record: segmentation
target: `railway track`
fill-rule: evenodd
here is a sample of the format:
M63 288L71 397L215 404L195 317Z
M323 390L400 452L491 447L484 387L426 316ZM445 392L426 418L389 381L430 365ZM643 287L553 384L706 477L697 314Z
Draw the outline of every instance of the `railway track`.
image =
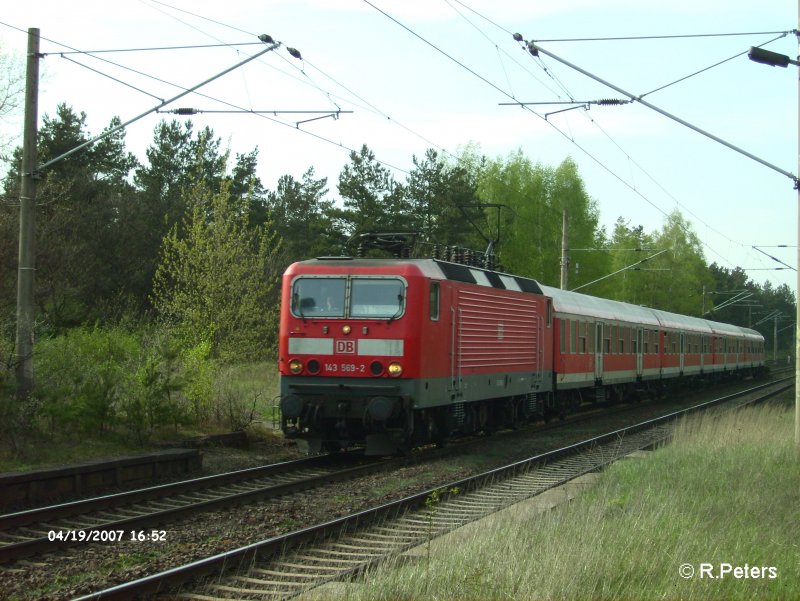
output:
M659 444L669 437L675 420L690 413L720 406L733 408L762 401L792 387L787 378L726 396L477 475L341 518L256 543L158 574L82 597L79 601L99 599L126 599L139 595L169 591L170 597L206 601L221 599L247 599L256 595L264 599L287 599L329 581L344 579L432 538L592 471L599 469L636 450ZM177 586L210 575L214 581L180 590Z
M366 460L356 453L337 457L335 462L330 456L318 456L146 488L7 514L0 516L0 564L80 543L93 542L113 542L131 537L153 536L152 531L143 532L148 528L164 524L201 511L276 497L373 472L381 468L379 460ZM342 459L351 465L342 468Z

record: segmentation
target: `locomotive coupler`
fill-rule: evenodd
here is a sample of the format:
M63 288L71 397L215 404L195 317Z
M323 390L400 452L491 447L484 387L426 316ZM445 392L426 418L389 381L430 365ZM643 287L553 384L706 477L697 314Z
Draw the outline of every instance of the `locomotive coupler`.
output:
M337 409L338 419L336 424L336 428L343 436L347 431L347 420L348 414L350 407L350 403L347 401L339 401L337 404Z

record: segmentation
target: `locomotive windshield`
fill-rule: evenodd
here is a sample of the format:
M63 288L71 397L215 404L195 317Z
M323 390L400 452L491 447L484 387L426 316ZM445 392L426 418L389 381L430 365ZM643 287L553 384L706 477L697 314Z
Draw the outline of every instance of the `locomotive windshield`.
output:
M344 317L346 278L300 278L294 282L292 298L292 310L295 315L302 317Z
M392 279L362 279L355 278L352 280L350 317L379 318L397 318L402 312L404 295L403 294L403 284L400 280Z
M402 280L392 277L338 277L302 276L294 281L292 291L292 314L302 318L339 318L396 319L402 315L404 309L405 291L405 284Z

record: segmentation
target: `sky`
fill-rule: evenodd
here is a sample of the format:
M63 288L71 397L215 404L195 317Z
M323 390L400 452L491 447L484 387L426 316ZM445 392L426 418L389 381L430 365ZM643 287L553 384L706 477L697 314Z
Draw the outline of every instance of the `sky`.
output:
M35 0L5 3L0 18L0 43L4 52L24 54L28 27L40 28L42 53L38 119L63 102L86 114L89 132L96 135L117 115L124 122L148 113L125 128L128 149L142 160L159 120L185 117L148 111L191 107L204 112L191 117L196 129L210 126L233 155L259 149L259 175L267 188L274 188L280 175L300 177L311 167L328 179L331 199L337 199L336 181L351 152L366 144L401 182L429 147L453 157L471 143L492 159L520 150L534 162L555 166L571 156L609 232L619 217L650 232L661 229L666 214L678 207L703 242L706 259L730 269L742 266L753 280L796 288L797 273L767 256L796 267L798 195L789 176L798 170L798 68L773 68L747 60L746 51L756 45L793 57L797 56L797 7L784 0L565 0L554 2L507 0L230 0L226 2L133 0ZM615 106L528 103L629 99L586 74L589 73L763 160L768 166L733 150L640 103ZM167 101L266 48L256 37L266 32L282 45L219 78L168 105ZM531 56L512 36L516 32L552 55ZM6 133L21 135L21 119L1 125ZM303 59L293 58L287 49L297 48Z

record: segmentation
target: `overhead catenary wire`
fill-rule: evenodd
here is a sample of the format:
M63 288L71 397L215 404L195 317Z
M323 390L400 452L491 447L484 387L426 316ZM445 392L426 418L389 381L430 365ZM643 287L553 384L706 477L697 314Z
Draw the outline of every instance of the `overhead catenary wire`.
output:
M165 80L102 57L97 57L58 41L40 35L41 39L70 50L77 54L83 54L146 78L180 89L187 93L191 91L174 82ZM343 149L350 153L357 153L357 150L339 141L334 140L305 129L299 128L296 123L287 123L264 114L253 113L257 116L275 123L301 132L320 141ZM203 93L195 89L194 94L233 108L243 112L250 112L248 109ZM408 171L398 166L376 157L377 162L400 173L408 174ZM0 20L0 25L8 27L26 35L26 30L20 28ZM111 132L107 131L87 142L94 143L99 137L109 135L115 131L119 131L122 127L117 127ZM72 60L74 64L93 70L76 61ZM95 70L98 73L113 80L114 78ZM159 98L142 90L138 90L152 97ZM89 145L85 143L80 146L76 151ZM181 97L186 94L180 94L174 98ZM154 112L151 108L146 114ZM123 126L130 125L127 121ZM62 54L58 52L48 54Z
M104 138L109 136L116 132L124 129L129 125L171 103L238 68L262 55L277 49L281 46L281 42L274 42L269 36L265 36L264 42L268 45L265 49L249 57L213 76L204 80L191 88L187 89L173 97L163 101L158 105L120 124L105 131L101 134L63 153L36 167L35 171L38 172L42 171L53 164L66 158Z
M749 52L745 50L697 71L671 82L658 87L648 92L639 95L638 98L642 98L655 93L682 82L713 69L747 54ZM759 48L785 37L790 32L787 32L758 45Z
M65 55L67 53L59 53L62 58L77 65L122 85L130 88L145 95L149 96L157 100L164 101L163 97L151 93L141 88L110 75L73 59Z
M542 39L537 41L549 43L556 42L590 42L613 41L636 41L678 39L704 38L723 37L751 36L758 35L772 35L781 34L786 35L795 33L796 29L786 31L768 31L746 32L714 33L688 34L658 35L628 36L618 36L596 37Z
M798 179L796 175L777 166L707 131L702 129L667 111L658 107L636 95L629 92L570 62L539 46L534 41L526 42L528 49L532 54L541 53L616 91L674 121L692 130L749 158L791 179L796 186Z
M170 6L160 2L158 3L161 4L165 6ZM212 20L211 21L218 23L220 22ZM191 14L196 14L194 13L188 13ZM189 11L185 11L183 12L187 12ZM198 16L200 15L195 15Z
M531 111L531 112L544 120L559 133L580 149L591 159L648 203L659 211L665 216L669 216L664 210L649 199L637 189L612 170L595 156L590 153L571 136L566 134L556 126L544 115ZM368 4L411 33L444 55L494 87L513 99L513 96L487 80L444 51L409 28L390 15L367 0L363 0ZM543 67L556 84L574 101L573 97L566 88L555 76L551 71ZM717 252L708 243L702 242L706 247L726 262L732 265L725 256ZM611 104L618 104L617 100L611 99L605 102ZM465 7L462 1L457 3ZM523 109L529 107L523 105Z
M635 167L641 171L679 206L708 228L732 243L745 249L747 245L732 239L709 224L674 196L610 136L606 130L586 110L581 113L610 140L625 156ZM777 37L760 44L759 48L791 33L796 33L796 29L783 31L695 34L659 36L644 36L601 38L605 40L632 40L645 39L649 40L741 36L764 35L777 35ZM662 90L719 66L744 54L739 53L733 57L718 62L710 66L678 79L641 95L642 97ZM459 0L452 0L488 23L507 34L513 36L512 31ZM526 52L528 56L534 58L547 75L562 89L568 98L574 100L573 96L541 59ZM708 242L702 241L706 248L725 262L732 265L727 257L718 252ZM578 39L574 41L590 41L598 38L588 38ZM635 186L628 185L631 189L638 193Z
M312 68L326 78L365 104L361 105L349 99L343 98L322 89L319 85L312 81L309 75L302 69L300 70L308 84L317 89L326 96L336 105L337 109L342 109L333 99L337 98L342 101L346 101L371 111L385 118L406 131L442 153L455 158L447 149L394 118L364 98L304 57L302 63ZM159 0L148 0L148 1L192 16L231 30L251 35L253 33L224 22L190 11L180 8ZM313 134L308 134L343 148L351 152L355 152L355 150L341 143ZM408 171L375 157L378 162L400 173L408 174ZM291 65L293 69L297 69L295 65ZM299 82L303 80L296 78Z
M620 93L629 97L632 102L638 102L687 127L709 138L790 178L797 187L798 179L795 175L714 135L658 107L620 88L557 56L537 46L532 42L525 42L526 49L532 56L537 56L540 49L544 54L611 88ZM522 42L521 36L514 34L515 40ZM733 241L723 234L725 238L743 247L743 244ZM713 250L711 246L704 242L706 247ZM729 263L721 254L713 251ZM670 194L677 204L681 204ZM626 154L631 161L632 159ZM642 169L648 176L647 172Z
M562 130L553 124L548 118L552 113L547 113L543 115L532 111L536 115L543 119L560 134L565 137L572 143L577 146L594 161L644 200L649 204L658 210L666 217L668 214L642 194L636 187L625 180L606 166L595 157L586 151L574 138L574 136L565 134ZM595 119L584 112L590 122L602 132L627 158L631 162L640 170L663 191L669 195L677 204L685 209L702 223L706 223L689 210L672 195L658 182L621 147L599 124ZM571 100L568 102L578 102L563 83L558 79L554 72L545 65L541 58L533 56L543 70L564 93ZM455 2L479 16L504 32L514 36L510 31L469 7L463 2L459 0L452 0ZM715 255L728 264L732 265L725 255L718 252L710 245L706 242L702 241L703 245ZM616 104L616 100L609 100L607 104ZM731 239L723 234L719 234L725 238L732 242ZM488 35L483 32L483 36L491 41ZM473 27L478 28L472 22L466 19ZM450 0L444 0L451 7ZM501 103L504 104L520 104L516 102L512 103ZM532 55L526 52L530 58ZM627 99L626 103L632 102ZM541 82L537 77L536 80ZM460 15L460 11L456 11ZM743 247L746 245L739 245Z
M261 45L261 42L241 42L229 43L222 42L214 44L197 44L189 45L167 46L129 48L100 49L88 50L79 50L63 51L56 53L61 55L78 54L89 54L91 55L100 54L136 52L148 52L167 51L184 50L203 49L248 46L256 46ZM49 53L43 53L45 56Z
M547 114L540 115L534 111L534 114L545 120L553 128L579 148L597 164L650 205L666 217L668 213L648 198L633 185L609 168L592 154L587 152L572 136L568 136L550 121ZM603 132L620 151L644 173L674 200L678 205L683 206L641 166L633 160L630 156L593 118L589 117L590 121ZM569 91L555 76L553 72L540 62L540 65L553 80L565 93L567 97L572 98L570 102L577 102ZM725 256L718 252L707 242L703 241L703 245L714 254L727 263L732 265ZM630 100L622 101L615 99L597 102L599 104L617 105L630 102ZM515 102L510 104L519 104Z
M645 169L623 149L593 117L589 115L588 106L582 106L586 110L582 113L625 155L627 159L641 171L679 206L705 226L730 242L745 249L746 245L731 238L706 222L673 195ZM640 97L659 91L723 64L734 58L744 55L738 52L734 57L717 62L710 66L678 79L639 96ZM703 246L728 264L734 266L728 258L715 250L707 241L701 240ZM765 43L764 45L784 36L782 35ZM684 224L679 224L681 228L685 230Z
M156 0L149 0L151 5L159 5L212 23L220 26L251 35L253 34L240 29L202 15ZM186 26L227 46L238 52L238 49L231 44L227 44L215 36L195 26L183 19L178 18L176 15L169 13L158 6L151 6L156 10ZM329 95L317 85L310 78L303 69L299 69L300 73L309 81L312 86L328 98L338 109L342 108L334 103ZM303 60L299 53L293 54L292 49L288 49L295 59ZM287 58L278 56L281 59L291 65ZM270 65L272 68L276 67Z
M580 38L566 38L544 39L538 40L542 42L585 42L608 41L630 41L695 38L726 37L783 34L795 33L795 30L785 31L735 32L721 32L711 33L689 34L657 35L627 36L588 37ZM487 17L483 14L464 3L462 0L452 0L482 19L511 35L513 32Z
M541 119L568 140L599 166L666 217L668 213L633 186L575 140L573 136L568 135L551 121L527 106L522 106L522 108L529 111ZM513 100L517 100L499 86L498 86L428 40L368 0L362 0L367 4L426 44L498 91ZM721 253L714 253L728 262Z
M772 260L782 265L786 268L791 269L797 272L797 269L764 251L760 248L756 246L752 246L753 249L763 254ZM776 269L778 268L773 268Z
M434 147L443 152L449 154L447 150L396 120L321 69L304 57L302 63L312 68L363 103L354 102L350 99L341 97L324 90L317 84L312 82L305 70L300 70L305 79L300 79L281 71L285 75L312 86L319 90L329 98L339 108L338 104L332 99L337 98L386 118L395 124ZM150 1L191 15L210 22L239 32L250 33L242 29L174 6L155 0ZM406 173L405 171L380 160L376 160L401 172ZM332 142L350 150L346 146ZM293 64L293 69L298 69Z

